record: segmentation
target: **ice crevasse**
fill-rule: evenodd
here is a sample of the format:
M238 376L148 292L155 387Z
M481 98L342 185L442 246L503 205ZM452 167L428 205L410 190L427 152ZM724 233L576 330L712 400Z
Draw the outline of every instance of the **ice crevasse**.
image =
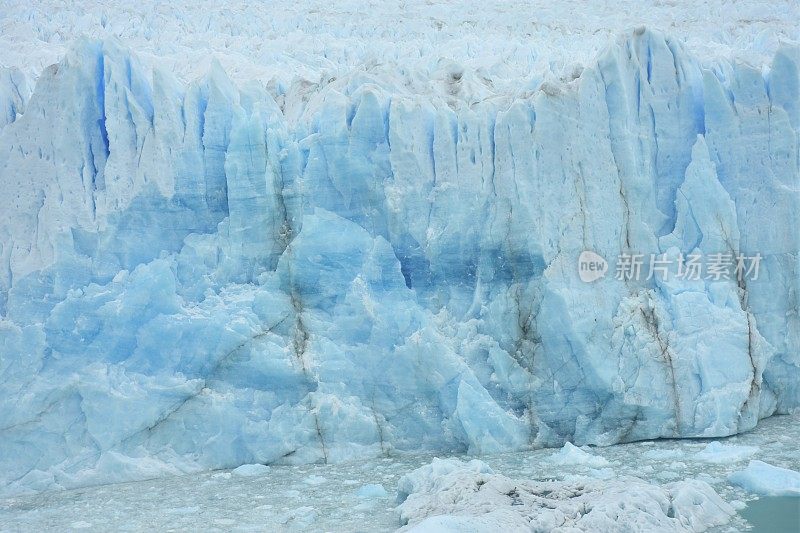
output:
M420 94L397 80L356 70L310 94L297 86L268 90L259 83L233 83L218 64L199 80L181 83L165 69L141 67L135 55L113 41L77 41L62 61L45 70L34 84L18 71L0 71L0 491L8 493L134 479L166 473L258 463L275 464L338 461L399 451L488 453L570 443L602 445L663 437L725 436L754 427L759 419L800 406L800 155L800 47L784 43L766 70L726 60L705 66L674 39L640 28L617 38L589 65L513 95L493 95L475 72L444 67L432 93ZM625 253L762 255L758 279L603 278L590 284L579 280L577 258L586 249L610 259Z

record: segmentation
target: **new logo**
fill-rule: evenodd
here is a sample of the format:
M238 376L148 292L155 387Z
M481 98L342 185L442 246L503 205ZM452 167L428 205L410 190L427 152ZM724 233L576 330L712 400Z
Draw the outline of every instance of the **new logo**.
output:
M604 258L594 252L586 250L582 252L578 259L578 270L580 279L584 282L590 283L602 278L608 270L608 263Z

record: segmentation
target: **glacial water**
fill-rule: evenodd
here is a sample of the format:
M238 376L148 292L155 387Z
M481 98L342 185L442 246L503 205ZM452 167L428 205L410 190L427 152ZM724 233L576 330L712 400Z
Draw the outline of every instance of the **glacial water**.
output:
M73 530L106 531L179 530L240 531L390 531L399 527L395 506L396 485L402 475L432 460L430 455L402 455L357 462L327 465L273 466L266 475L250 478L240 477L226 470L153 480L28 495L0 500L0 531L54 531ZM712 531L722 532L750 530L760 532L797 531L798 499L756 497L729 483L726 477L732 472L743 469L751 458L786 468L800 469L800 452L796 445L800 437L800 416L774 416L762 421L754 431L724 439L716 439L730 449L748 450L732 460L721 463L719 454L708 453L707 447L711 440L700 439L641 442L591 449L592 453L608 460L608 466L600 468L587 464L559 465L549 460L558 450L545 449L481 457L496 471L510 477L536 479L573 479L584 476L606 479L614 476L633 475L658 484L694 477L706 481L727 501L741 511L730 523ZM368 484L381 484L387 492L386 496L359 497L359 489Z
M797 533L800 529L800 497L786 496L764 497L748 502L746 508L739 512L752 528L752 533Z

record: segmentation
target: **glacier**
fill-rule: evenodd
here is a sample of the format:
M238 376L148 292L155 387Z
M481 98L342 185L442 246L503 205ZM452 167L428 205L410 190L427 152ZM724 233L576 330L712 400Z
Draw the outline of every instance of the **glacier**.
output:
M36 78L16 68L0 69L0 288L0 491L9 494L252 464L327 463L408 451L484 454L572 443L602 445L666 437L720 437L752 429L761 418L800 408L800 46L783 42L764 69L737 60L702 61L680 40L640 26L623 33L586 64L497 96L479 71L444 62L437 67L433 93L393 77L355 69L318 87L265 85L232 79L218 61L189 82L162 66L149 64L115 39L79 39ZM580 281L577 259L587 249L609 259L627 253L761 255L758 279L652 279Z

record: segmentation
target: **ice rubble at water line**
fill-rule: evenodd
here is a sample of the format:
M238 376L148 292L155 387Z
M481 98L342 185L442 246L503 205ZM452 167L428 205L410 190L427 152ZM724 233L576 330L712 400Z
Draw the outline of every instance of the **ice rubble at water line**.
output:
M579 481L532 481L511 478L495 473L483 461L475 460L466 463L456 459L436 460L419 468L401 478L398 489L398 510L404 531L420 533L429 532L568 531L681 531L698 532L727 523L735 512L706 482L695 480L681 481L660 486L631 477L605 481L586 479Z

